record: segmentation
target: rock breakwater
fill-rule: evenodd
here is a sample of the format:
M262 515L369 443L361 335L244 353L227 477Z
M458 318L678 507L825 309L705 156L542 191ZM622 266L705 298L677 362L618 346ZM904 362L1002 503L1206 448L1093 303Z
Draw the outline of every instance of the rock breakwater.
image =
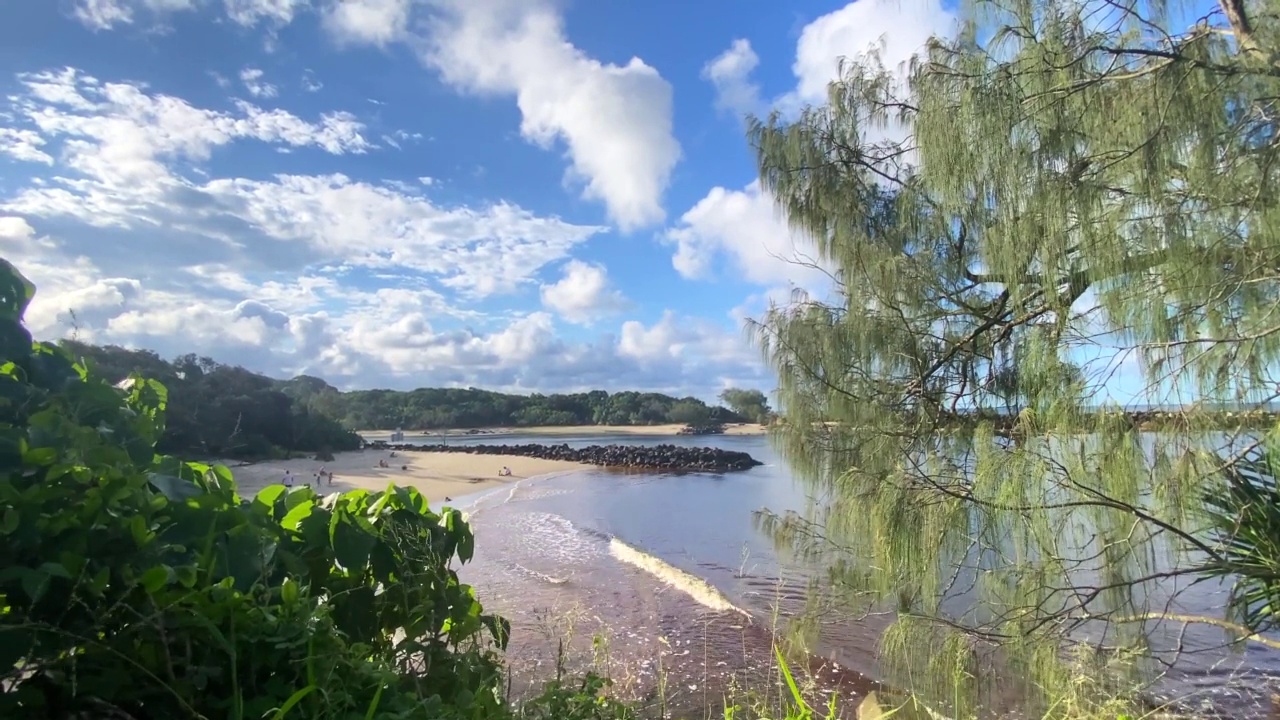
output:
M649 446L617 445L593 445L574 449L567 444L465 445L414 445L376 441L366 444L366 448L376 450L461 453L481 455L506 455L575 462L607 467L640 469L718 472L746 470L763 464L746 453L707 447L689 447L666 444Z

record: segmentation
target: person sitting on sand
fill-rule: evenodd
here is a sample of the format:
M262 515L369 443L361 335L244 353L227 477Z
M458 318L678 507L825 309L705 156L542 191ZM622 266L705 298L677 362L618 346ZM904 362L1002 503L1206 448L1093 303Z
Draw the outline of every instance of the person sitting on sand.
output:
M506 477L511 476L511 471L509 467L503 466L499 474L500 477Z
M407 465L402 465L400 469L403 471L407 471Z

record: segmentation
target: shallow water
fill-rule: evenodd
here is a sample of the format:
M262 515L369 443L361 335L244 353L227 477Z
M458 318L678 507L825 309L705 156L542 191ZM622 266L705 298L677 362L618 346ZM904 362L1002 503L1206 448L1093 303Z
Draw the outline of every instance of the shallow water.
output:
M625 473L593 469L530 480L467 499L477 537L477 558L462 573L488 607L513 620L512 654L517 683L548 678L561 640L567 637L574 657L608 656L614 676L638 696L652 690L660 664L667 679L666 695L679 707L714 707L730 684L763 686L773 672L772 635L777 615L786 618L802 609L808 576L799 568L780 561L772 546L752 525L752 512L764 507L776 512L804 509L805 496L765 437L738 436L664 437L624 436L539 437L508 435L449 440L451 444L566 443L570 445L677 443L746 451L766 464L749 471L725 474ZM1156 650L1179 651L1159 690L1171 697L1194 695L1236 718L1257 715L1271 677L1280 677L1280 654L1255 644L1233 653L1220 630L1199 626L1184 631L1179 627L1157 628ZM877 677L875 647L890 617L882 616L826 622L811 668L821 680L814 699L836 691L850 709ZM1222 617L1227 591L1219 584L1204 583L1192 589L1180 588L1177 612ZM609 638L608 648L592 647L596 634Z

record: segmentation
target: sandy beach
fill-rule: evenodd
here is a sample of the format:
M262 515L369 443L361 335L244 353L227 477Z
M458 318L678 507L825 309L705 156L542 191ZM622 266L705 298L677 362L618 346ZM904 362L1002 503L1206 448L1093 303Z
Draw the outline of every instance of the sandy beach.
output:
M511 434L549 436L591 435L648 436L673 436L678 434L685 424L671 424L619 426L595 425L515 427L480 428L474 429L485 435L506 435ZM725 426L725 435L762 435L767 433L767 427L757 424L734 424ZM386 440L391 435L391 431L379 430L357 431L363 437L369 440ZM476 434L470 429L449 429L447 430L430 430L428 434L435 435L462 436ZM416 435L421 434L419 430L405 429L405 435Z
M269 485L282 483L286 470L294 476L295 486L315 483L315 474L322 468L334 474L333 484L326 478L319 489L323 493L361 489L381 492L390 484L415 487L434 504L535 476L590 467L579 463L502 455L474 455L458 453L398 453L392 458L388 452L368 450L339 453L331 463L307 458L237 465L237 461L224 461L235 477L239 494L248 497ZM505 477L497 476L503 466L510 468L512 475ZM378 467L378 460L386 460L390 468Z

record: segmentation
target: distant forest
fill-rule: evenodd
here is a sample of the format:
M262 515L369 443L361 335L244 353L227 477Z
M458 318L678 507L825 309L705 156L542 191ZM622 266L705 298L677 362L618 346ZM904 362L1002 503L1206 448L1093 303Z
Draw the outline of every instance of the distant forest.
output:
M356 448L360 439L351 430L426 430L446 428L517 427L556 425L648 425L668 423L706 424L755 421L768 412L762 395L755 391L726 391L738 411L709 405L694 397L677 398L655 393L591 391L586 393L514 395L476 389L426 388L411 391L369 390L342 392L316 377L304 376L282 381L190 353L167 361L154 352L63 340L61 345L115 383L135 373L164 382L169 391L167 425L161 449L165 452L233 457L263 457L287 451L337 451Z

